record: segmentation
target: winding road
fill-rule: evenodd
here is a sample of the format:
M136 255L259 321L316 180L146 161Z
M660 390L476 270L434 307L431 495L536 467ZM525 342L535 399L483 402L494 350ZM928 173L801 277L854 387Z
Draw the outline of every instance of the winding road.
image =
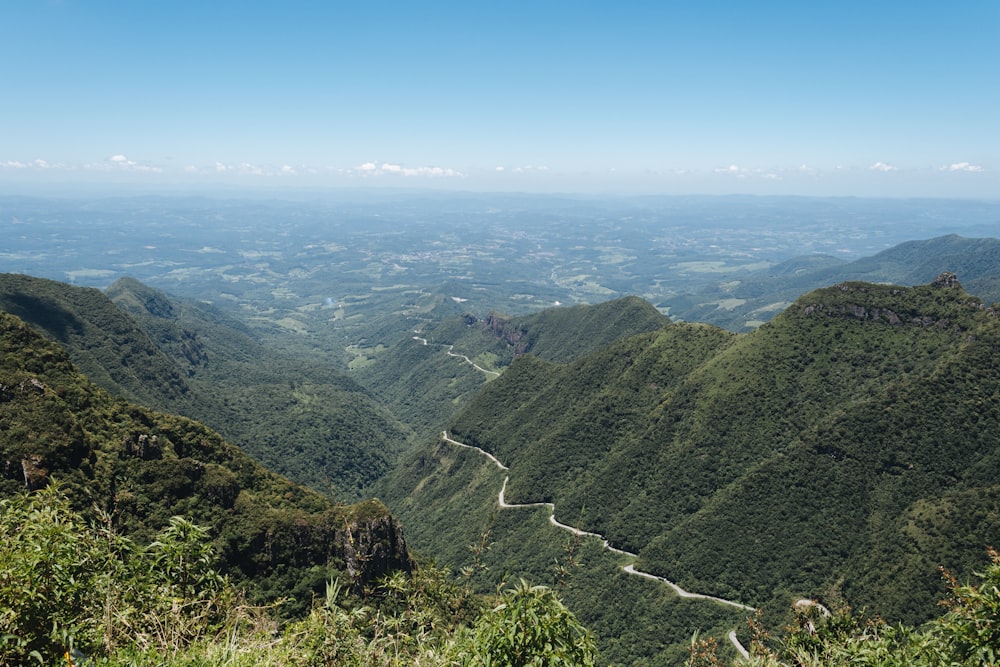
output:
M467 356L453 352L454 345L436 343L433 345L440 345L448 348L446 352L449 356L463 360L477 370L485 374L499 377L500 373L496 371L489 370L481 367L474 362ZM414 335L412 339L421 342L422 345L427 346L429 344L426 338ZM420 331L416 331L413 333L420 333Z
M555 507L553 503L544 502L528 503L508 503L505 499L505 491L510 478L506 475L498 495L498 505L504 509L519 509L543 507L549 509L549 522L557 527L582 537L592 537L600 540L605 549L633 560L639 558L636 554L613 547L603 535L587 531L559 522L555 517ZM659 582L668 586L680 597L705 600L750 611L755 611L755 607L713 596L689 592L670 580L635 569L634 564L630 563L621 568L628 574ZM510 469L490 453L478 447L460 442L450 437L446 431L442 431L441 436L442 441L458 447L471 449L486 457L501 470L506 472ZM739 641L734 630L727 635L730 641L743 658L748 659L750 654Z
M544 502L528 503L508 503L504 497L509 478L507 474L498 494L498 504L503 509L519 509L543 507L549 509L549 520L552 525L581 537L591 537L600 540L604 548L611 552L634 560L638 559L638 555L612 546L603 535L581 529L559 522L555 517L555 507L553 503ZM661 583L672 589L679 597L684 598L704 600L749 611L755 611L754 607L742 603L713 596L686 591L674 582L662 577L637 570L632 562L622 567L625 573ZM441 440L455 446L474 450L487 458L502 471L508 472L509 468L490 453L478 447L460 442L450 437L446 431L442 431ZM438 343L433 343L446 348L448 356L460 359L482 373L498 377L499 372L482 368L465 355L454 353L454 345ZM731 630L727 636L730 642L744 659L749 659L749 653L737 638L736 630ZM830 616L829 610L815 600L801 599L795 603L796 609L814 605L823 616ZM425 346L432 345L427 339L415 334L412 338ZM419 329L414 334L422 333Z

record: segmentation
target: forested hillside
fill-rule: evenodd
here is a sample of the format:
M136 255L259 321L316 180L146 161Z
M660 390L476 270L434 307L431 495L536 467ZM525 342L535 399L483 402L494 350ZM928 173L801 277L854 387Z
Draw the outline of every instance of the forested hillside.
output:
M449 419L488 381L494 379L518 357L525 354L555 361L569 361L626 336L657 329L669 322L652 305L636 297L627 297L597 304L550 308L533 314L511 317L492 312L480 319L471 314L445 316L420 322L411 337L379 356L371 365L358 373L359 380L369 386L400 417L416 428L434 432Z
M345 501L361 499L362 489L387 471L406 440L406 430L355 382L332 369L328 361L290 358L260 344L245 325L227 313L210 305L175 299L131 279L121 279L104 292L37 278L9 274L0 276L0 308L6 308L66 346L85 374L109 391L152 408L182 414L208 424L271 469Z
M641 568L674 580L687 588L779 611L803 595L865 607L891 618L914 622L929 617L943 591L938 565L966 577L981 562L987 546L1000 540L1000 464L997 436L1000 419L1000 327L995 313L946 274L932 284L912 288L849 282L806 294L772 322L751 333L736 335L705 325L673 324L656 332L629 337L568 364L553 364L525 355L482 391L450 425L455 438L493 453L510 467L507 502L554 501L559 519L607 536L613 545L639 553ZM434 482L426 455L410 475L423 495Z
M177 412L193 409L192 390L185 374L156 344L137 322L115 307L100 290L71 286L64 283L18 274L0 274L0 309L15 315L38 329L70 350L75 364L92 380L104 388L132 401Z
M188 373L188 382L199 391L199 400L190 415L216 428L272 470L342 500L357 500L364 495L363 489L388 471L406 441L407 430L357 383L333 367L328 355L316 354L312 358L292 357L257 341L242 322L218 308L187 300L173 299L133 279L121 279L108 288L108 297L120 308L132 315L161 347Z
M115 398L78 373L62 347L45 339L14 316L0 312L0 487L0 664L164 664L295 665L524 664L534 661L594 665L594 639L550 590L520 582L485 598L456 583L448 571L426 566L415 571L398 523L377 499L345 507L270 472L203 425L181 417L155 412Z
M670 322L648 303L633 297L587 306L559 307L524 316L462 314L461 299L444 298L416 319L394 347L367 350L350 378L333 370L329 353L306 359L307 338L296 339L296 357L276 353L230 310L170 297L128 278L102 292L20 276L0 276L1 305L22 314L122 398L204 419L273 467L338 498L355 498L370 484L407 523L419 552L463 569L467 584L486 591L519 575L554 586L581 619L596 630L605 661L677 664L695 629L719 638L744 624L740 610L686 601L623 571L621 555L550 525L546 508L496 511L504 476L506 503L555 503L557 520L606 536L614 547L639 554L635 567L680 583L686 589L764 608L771 627L788 622L791 601L809 596L833 608L848 605L912 624L930 619L945 588L939 565L966 579L982 564L986 548L1000 539L998 325L995 311L947 274L919 288L850 281L805 294L766 325L743 335L702 323ZM122 532L149 541L178 513L208 527L224 568L263 600L293 592L299 611L332 573L360 573L368 556L396 539L365 538L350 525L397 531L387 510L376 502L343 508L268 474L201 424L136 406L100 392L72 370L64 353L10 317L3 331L18 343L5 358L3 386L5 487L10 492L59 480L85 515L94 504L113 513ZM443 425L463 443L483 448L510 467L503 474L475 454L435 440ZM919 266L927 247L902 245L871 266ZM989 265L991 245L952 240L956 251ZM788 275L835 265L814 260L786 266ZM344 539L359 551L361 564L333 542ZM414 447L391 469L409 436ZM719 653L736 656L727 642Z
M104 510L116 529L140 542L148 541L179 514L208 528L227 572L250 583L258 596L276 598L295 590L316 590L336 572L362 583L394 569L411 567L399 525L378 500L345 507L272 473L201 424L182 417L155 412L112 397L78 373L61 347L44 339L12 315L0 312L0 460L5 461L0 476L0 496L8 496L59 481L74 508L85 513Z

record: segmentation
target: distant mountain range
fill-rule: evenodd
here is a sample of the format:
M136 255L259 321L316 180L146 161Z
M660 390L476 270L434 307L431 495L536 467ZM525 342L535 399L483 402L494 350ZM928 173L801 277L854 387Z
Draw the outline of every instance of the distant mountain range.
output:
M693 293L680 295L657 305L667 309L673 319L711 323L736 331L748 330L776 315L800 295L808 291L840 282L855 280L904 285L925 284L944 271L956 273L967 290L989 303L1000 300L1000 238L964 238L954 234L927 240L906 242L872 256L849 262L828 255L816 254L791 259L738 280L720 283Z

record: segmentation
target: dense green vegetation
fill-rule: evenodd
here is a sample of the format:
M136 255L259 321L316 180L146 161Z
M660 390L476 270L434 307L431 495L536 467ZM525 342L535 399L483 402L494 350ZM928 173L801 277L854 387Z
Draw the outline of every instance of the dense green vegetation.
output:
M997 440L1000 424L1000 374L994 358L1000 346L1000 327L994 312L946 278L938 284L910 288L850 282L806 294L770 324L739 337L705 325L674 324L652 333L629 337L568 364L553 364L525 355L484 388L450 424L457 439L490 450L510 467L507 502L554 501L560 520L606 535L614 545L640 553L640 567L676 581L686 588L764 607L772 624L785 616L792 600L805 596L849 603L899 621L916 624L929 618L944 590L934 572L941 564L965 578L973 571L987 545L1000 539ZM386 496L413 528L414 544L443 544L458 527L434 520L436 503L460 493L447 475L436 476L426 451L408 459L410 500ZM426 537L417 524L427 521L436 535Z
M718 641L716 652L699 643L697 659L735 659L724 635L744 621L739 610L677 598L668 589L621 572L622 559L590 538L574 538L549 524L546 509L497 511L500 471L472 452L436 442L445 420L457 438L493 452L510 467L508 502L554 501L559 520L604 534L616 546L640 553L639 566L695 590L763 607L769 627L791 622L790 601L808 595L834 607L845 603L909 625L904 636L930 642L925 626L946 587L935 574L940 564L967 578L1000 534L1000 459L996 452L1000 391L995 358L1000 336L995 313L952 281L912 288L851 282L807 294L759 331L738 335L711 326L669 322L638 298L557 309L520 317L456 315L457 301L445 299L393 347L366 350L351 379L331 371L330 355L304 359L305 337L292 347L297 356L277 355L260 343L260 334L216 306L175 300L128 279L108 290L118 309L100 292L4 275L3 302L63 344L119 395L221 424L259 458L339 498L354 498L370 483L404 521L418 549L462 570L462 621L433 621L459 631L434 637L399 620L393 597L373 583L405 549L387 510L375 501L345 509L269 474L201 424L131 405L97 390L75 372L64 353L9 317L3 323L5 353L0 370L0 435L4 494L60 480L77 522L133 541L140 563L181 514L196 527L244 608L290 595L289 603L266 613L268 630L230 643L232 665L256 639L276 647L265 659L289 663L287 650L349 662L412 661L422 641L436 660L450 660L477 641L480 652L504 632L477 634L472 591L519 590L531 600L551 593L509 584L521 577L549 586L597 637L604 663L662 665L682 663L692 633ZM899 646L876 643L898 631L841 615L836 644L822 644L831 663L857 639L890 654ZM223 660L203 657L234 627L218 617L177 653L179 661ZM333 576L372 597L360 613L353 603L309 603ZM338 627L335 640L291 646L284 618L307 618L315 637ZM757 660L809 664L787 647L804 638L791 633L782 643L758 644ZM387 474L410 429L420 434L395 471ZM456 586L442 574L435 584L412 583L394 586ZM392 418L361 386L392 408Z
M832 614L813 605L804 606L797 611L794 623L779 636L772 635L755 619L750 624L753 637L749 660L736 661L731 664L750 664L761 667L836 667L852 665L877 665L887 667L994 666L1000 663L1000 555L991 548L989 565L973 582L963 583L948 572L943 572L948 589L947 596L942 602L944 612L920 627L895 624L842 609ZM712 640L695 638L690 649L688 667L719 667L727 663L716 656L716 645Z
M634 296L607 301L593 305L550 308L536 313L514 317L504 317L492 312L479 327L483 338L495 337L502 346L502 358L505 366L522 354L529 354L545 360L564 363L575 359L627 336L655 330L668 324L669 320L646 301Z
M730 630L744 627L745 611L704 601L681 599L667 587L625 573L622 566L632 560L605 550L596 538L575 537L551 524L546 507L499 510L496 497L505 475L479 453L440 442L431 448L415 450L409 460L386 483L383 495L407 527L408 542L423 552L433 554L438 561L466 567L464 572L479 590L487 591L521 577L552 587L582 622L595 633L600 653L599 664L660 666L679 665L686 659L689 639L694 632L723 639ZM557 512L561 521L578 524L582 517ZM728 641L720 646L719 655L736 656Z
M52 478L60 481L75 510L87 513L102 512L112 519L115 530L145 544L175 516L183 516L208 528L225 572L248 585L253 599L272 599L291 594L299 596L299 605L328 577L340 572L346 581L359 585L392 569L409 569L410 563L398 524L377 500L342 507L269 471L202 424L177 416L155 412L113 397L78 373L61 346L46 340L11 314L0 314L0 497L46 486Z
M477 596L442 570L424 566L409 576L397 573L367 587L364 598L347 597L336 579L328 582L325 595L315 597L308 615L282 623L275 606L249 606L241 590L217 570L217 556L204 528L177 516L145 547L120 534L106 514L89 520L77 512L57 484L0 500L0 529L7 539L0 543L0 660L1 664L190 665L541 665L593 665L596 661L593 638L549 588L521 583L498 588L492 596ZM975 583L963 583L947 572L948 593L944 613L919 628L894 625L840 608L831 615L815 605L799 606L791 625L779 635L769 634L758 618L750 620L750 660L722 659L717 641L695 633L685 658L677 655L669 664L710 667L726 664L754 664L768 667L871 664L886 665L995 665L1000 637L1000 555L991 550L991 562ZM590 602L620 613L617 597Z
M434 433L463 407L486 382L494 378L518 357L525 354L554 361L569 361L626 336L657 329L667 324L669 320L648 303L635 297L626 297L591 306L558 307L527 315L508 317L492 312L481 319L468 313L423 321L412 337L399 343L357 374L358 379L372 389L399 417L424 434ZM464 355L486 372L478 370L460 357L448 355L448 351Z
M315 354L308 358L290 357L258 342L245 325L217 307L171 298L132 279L121 279L107 289L109 298L133 317L188 375L188 382L197 390L199 399L188 415L212 426L271 469L341 500L357 500L364 496L363 489L387 471L406 440L406 429L352 380L333 369L327 355Z
M0 532L7 538L0 543L0 664L193 665L379 665L401 667L417 664L480 667L495 665L594 665L595 653L592 637L548 588L521 583L498 590L490 597L479 597L450 579L448 572L425 566L410 576L398 572L366 587L364 599L346 595L336 578L328 581L325 596L317 596L305 616L282 623L278 603L267 606L249 605L242 590L220 572L208 530L177 516L149 544L141 545L118 532L110 515L98 515L92 522L73 510L70 501L55 484L45 489L0 500Z
M223 310L204 304L173 299L132 279L119 280L105 293L26 276L4 275L0 277L0 308L6 308L64 345L85 374L112 393L153 408L188 416L211 426L269 468L338 499L352 501L363 497L362 489L386 472L406 440L406 430L356 383L332 369L327 361L290 358L259 344L248 328Z
M191 388L183 371L159 349L146 331L134 320L113 306L101 291L91 288L81 288L54 281L14 274L0 274L0 309L15 315L71 350L74 362L91 380L129 400L178 412L192 409Z

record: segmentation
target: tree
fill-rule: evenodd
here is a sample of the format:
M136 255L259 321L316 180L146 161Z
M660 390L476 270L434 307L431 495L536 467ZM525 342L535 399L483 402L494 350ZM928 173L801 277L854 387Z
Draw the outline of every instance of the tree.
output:
M502 593L496 606L477 620L473 630L473 654L466 663L471 667L493 667L577 665L595 665L596 651L593 636L559 600L552 590L543 586L530 586L522 580L517 586Z
M85 530L80 519L55 483L46 488L31 494L21 494L0 501L0 595L0 664L23 664L32 659L42 661L72 648L75 644L88 645L97 642L98 628L94 621L102 599L96 590L97 577L102 570L103 550L94 533Z

